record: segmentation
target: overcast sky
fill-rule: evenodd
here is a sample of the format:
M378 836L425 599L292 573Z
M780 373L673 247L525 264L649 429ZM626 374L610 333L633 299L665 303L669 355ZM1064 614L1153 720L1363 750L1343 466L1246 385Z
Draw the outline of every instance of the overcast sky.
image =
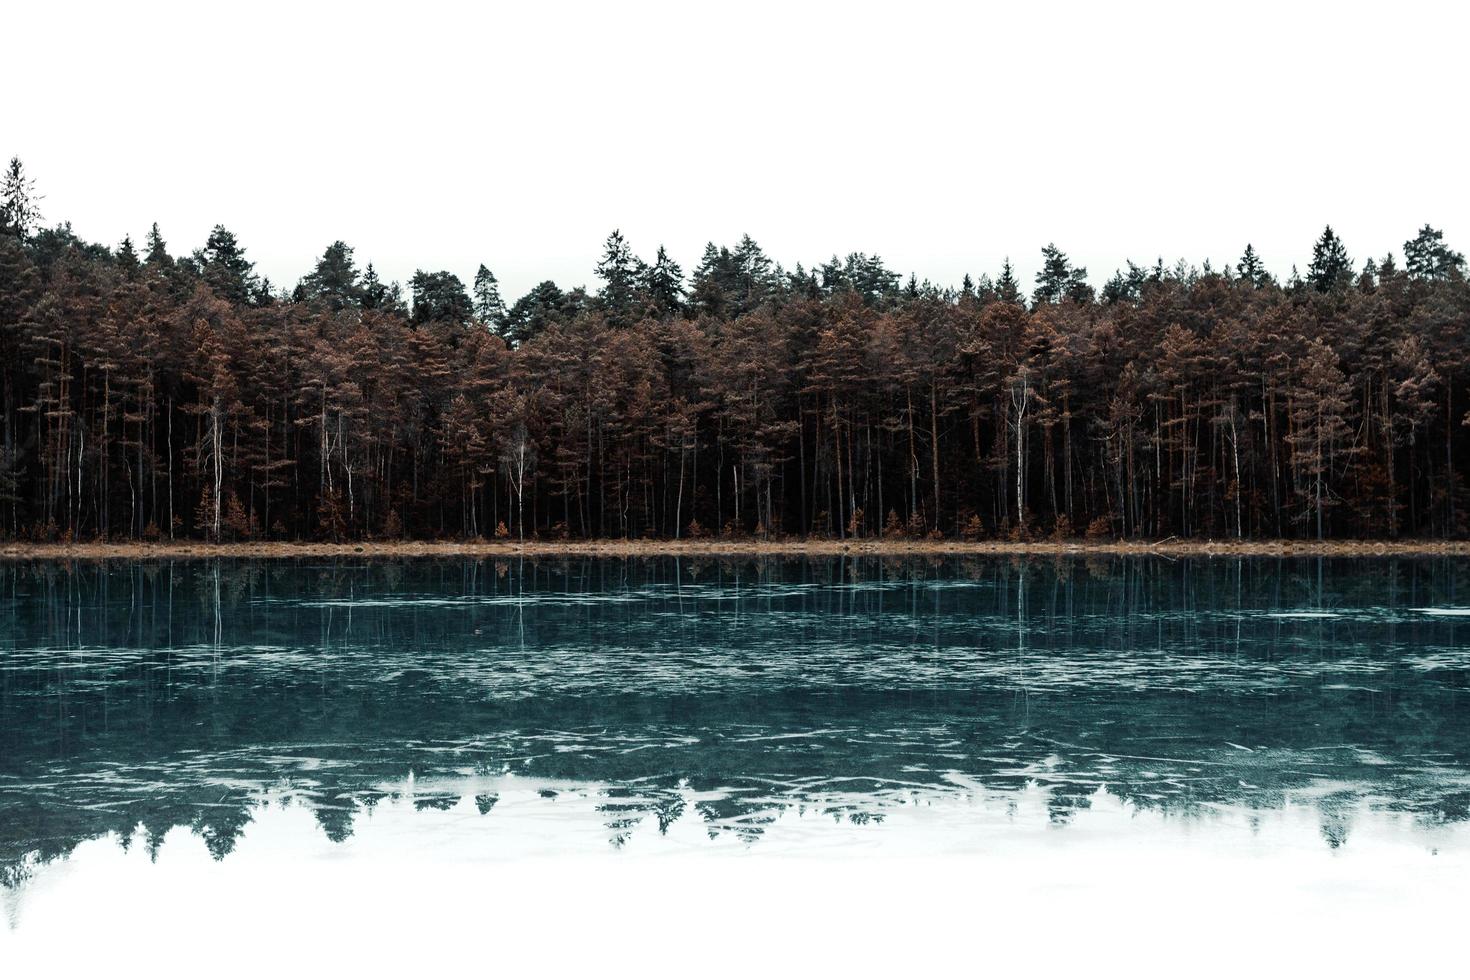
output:
M387 278L405 280L416 268L452 270L467 281L484 261L512 299L543 278L590 284L602 240L616 226L646 258L662 242L689 271L708 240L732 244L746 231L787 267L853 251L878 252L892 268L945 284L997 269L1008 254L1029 284L1041 245L1054 240L1100 284L1126 259L1233 260L1249 240L1278 274L1305 262L1324 223L1335 225L1355 260L1395 250L1427 220L1455 247L1470 252L1464 44L1470 19L1455 3L973 3L675 3L341 4L293 3L69 4L54 0L7 9L0 103L0 154L19 155L37 180L47 221L71 220L79 236L112 244L158 220L175 255L198 248L215 222L231 228L274 283L291 286L330 242L342 238Z

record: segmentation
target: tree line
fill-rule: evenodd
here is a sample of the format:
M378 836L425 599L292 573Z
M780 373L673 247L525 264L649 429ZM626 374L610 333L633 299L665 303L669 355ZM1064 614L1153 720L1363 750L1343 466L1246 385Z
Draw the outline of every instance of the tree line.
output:
M0 375L3 386L0 536L34 540L199 538L288 540L423 537L663 537L763 535L989 537L1463 537L1470 519L1464 472L1470 452L1470 294L1463 257L1427 224L1394 254L1357 264L1330 226L1319 237L1308 270L1279 280L1251 246L1225 267L1129 263L1097 289L1063 251L1049 244L1029 292L1010 267L947 287L893 273L878 256L860 253L786 270L748 236L730 246L709 245L689 275L661 248L646 262L617 231L606 240L594 291L545 281L509 304L483 264L468 286L450 271L417 271L404 291L336 241L291 289L260 277L234 234L217 225L199 250L175 256L155 224L141 244L98 245L43 223L33 182L13 159L0 186Z

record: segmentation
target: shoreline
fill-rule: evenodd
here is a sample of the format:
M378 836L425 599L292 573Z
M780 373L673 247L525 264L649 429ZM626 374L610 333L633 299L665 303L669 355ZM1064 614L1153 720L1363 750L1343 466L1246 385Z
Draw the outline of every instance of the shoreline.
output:
M140 560L194 558L280 559L335 557L394 558L432 557L499 558L605 557L610 558L701 557L956 557L979 556L1012 557L1129 556L1314 557L1470 556L1470 541L1301 541L1287 540L1219 541L1166 539L1162 541L955 541L915 539L649 540L612 540L592 541L369 541L345 543L299 542L174 542L0 543L0 561L53 560Z

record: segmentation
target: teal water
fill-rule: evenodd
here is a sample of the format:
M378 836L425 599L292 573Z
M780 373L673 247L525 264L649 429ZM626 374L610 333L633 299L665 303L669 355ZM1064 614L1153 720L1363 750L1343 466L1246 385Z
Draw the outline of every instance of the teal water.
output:
M170 832L194 835L223 863L275 807L310 814L311 833L344 848L374 813L392 813L405 846L463 846L482 821L503 855L590 847L615 852L685 826L691 841L758 852L786 816L805 817L795 850L884 841L916 806L945 817L944 847L1004 845L1008 814L1029 806L1060 836L1099 801L1210 829L1209 814L1231 813L1248 825L1288 811L1307 815L1322 850L1349 847L1360 825L1440 843L1470 812L1470 562L1452 560L666 560L638 561L191 562L0 565L0 879L11 890L90 840L155 851Z

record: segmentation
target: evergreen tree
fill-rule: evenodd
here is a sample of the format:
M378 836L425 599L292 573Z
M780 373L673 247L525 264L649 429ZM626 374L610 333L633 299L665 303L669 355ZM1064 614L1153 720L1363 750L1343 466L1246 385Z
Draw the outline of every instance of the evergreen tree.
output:
M223 299L244 305L258 301L260 283L253 270L253 263L245 258L245 251L233 234L222 225L215 225L203 249L195 252L194 259L205 282Z
M1105 283L1101 293L1101 299L1107 305L1113 305L1133 298L1129 283L1123 276L1121 270L1115 270L1115 274Z
M794 271L786 277L785 287L791 295L807 299L817 299L821 293L819 282L814 275L806 271L802 264L798 262Z
M1024 301L1020 286L1008 257L1004 261L1001 275L995 284L995 291L997 300L1004 303L1022 305Z
M692 278L691 301L694 307L705 314L718 316L723 313L729 301L727 294L729 284L727 270L731 263L728 251L708 242L699 263L695 268Z
M845 268L838 256L834 254L827 262L822 264L817 270L823 292L829 297L841 292L851 289L851 283L848 275L849 269Z
M1036 276L1036 288L1033 293L1033 302L1038 305L1059 302L1071 275L1070 263L1066 255L1052 243L1042 248L1043 266Z
M411 280L412 302L411 323L418 324L444 322L462 325L469 321L473 313L472 305L461 280L452 273L445 271L427 273L419 269Z
M151 227L145 242L147 249L145 261L149 266L171 266L173 262L167 251L166 244L162 236L158 225L155 221Z
M1401 275L1392 252L1388 252L1378 263L1376 271L1379 283L1387 283L1395 280Z
M258 306L268 306L277 301L286 302L292 302L292 297L290 292L284 289L277 291L268 277L262 277L258 281L253 292L253 303Z
M849 257L848 262L853 266L851 277L855 286L869 304L874 304L884 299L890 299L899 295L901 278L900 274L887 269L880 256L857 253Z
M1036 277L1037 288L1033 293L1033 302L1038 305L1060 303L1064 298L1079 302L1089 302L1093 294L1086 282L1086 269L1082 267L1073 268L1066 254L1051 243L1042 249L1043 265Z
M37 230L42 219L38 206L39 197L35 192L34 180L28 177L19 158L12 157L0 182L0 234L7 234L25 241Z
M125 236L117 251L117 261L125 277L130 280L135 279L141 267L141 263L130 236Z
M382 282L373 265L369 263L363 274L359 288L360 302L363 309L401 314L405 312L401 294L401 289L398 283L386 284Z
M298 301L319 302L334 311L361 306L361 289L358 272L353 261L353 249L340 240L328 246L312 272L303 278L295 293Z
M780 276L773 263L754 239L748 234L743 234L740 242L730 255L732 261L735 280L732 284L740 310L744 312L753 311L769 299L776 289Z
M537 285L527 294L516 301L507 313L504 335L509 342L517 346L526 343L552 323L569 319L577 305L550 279Z
M608 315L609 322L623 326L630 320L637 281L637 261L626 241L619 230L614 230L606 240L602 258L596 268L596 275L605 282L598 299Z
M1143 297L1143 288L1150 279L1150 272L1129 260L1126 274L1119 269L1105 285L1101 295L1102 302L1111 305L1121 302L1139 302Z
M668 256L664 247L659 245L654 263L646 268L642 281L642 289L647 298L650 309L657 317L681 312L683 301L683 272L679 265Z
M495 275L482 263L476 273L473 284L474 313L476 318L481 322L492 327L498 332L504 328L506 314L506 309L498 288L498 282Z
M994 302L998 301L996 285L989 275L982 273L980 279L972 285L974 297L982 306Z
M1443 242L1443 233L1426 224L1414 239L1405 243L1405 265L1407 274L1412 278L1428 281L1442 281L1452 278L1464 277L1465 259L1463 255L1446 247Z
M819 270L824 291L829 295L850 291L861 297L866 304L875 305L882 299L898 295L900 276L886 269L880 257L867 255L863 253L850 253L845 260L839 261L835 256Z
M1236 267L1237 272L1240 278L1257 287L1265 286L1271 279L1252 244L1248 243L1242 256Z
M1315 245L1312 259L1305 282L1318 292L1326 293L1351 285L1355 279L1352 261L1341 241L1329 224Z

